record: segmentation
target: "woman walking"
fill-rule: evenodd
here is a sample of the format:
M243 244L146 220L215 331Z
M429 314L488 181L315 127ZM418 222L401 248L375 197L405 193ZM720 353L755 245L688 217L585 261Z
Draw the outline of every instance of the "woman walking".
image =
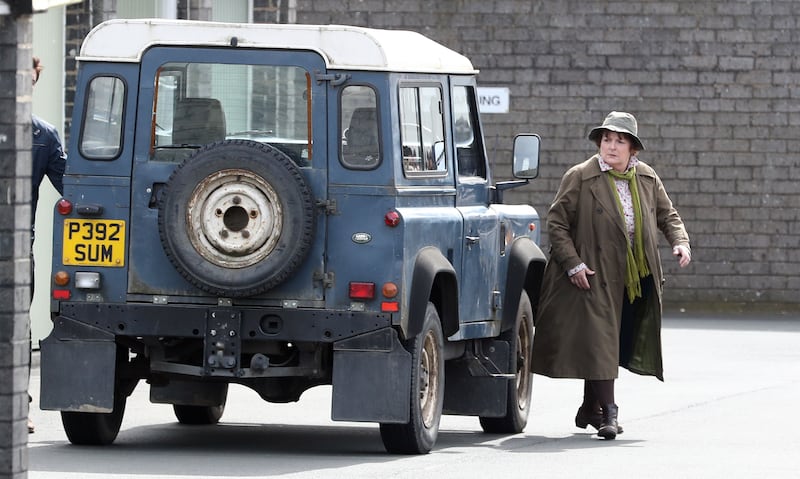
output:
M602 438L613 439L623 430L619 423L614 388L620 366L639 374L654 376L663 381L660 332L661 324L663 274L657 246L659 230L663 233L681 267L687 266L691 260L688 234L659 177L652 168L636 157L645 148L638 136L637 120L630 113L613 111L607 116L602 125L591 130L588 138L598 146L598 153L567 171L546 217L551 248L538 308L533 349L533 371L549 377L584 379L584 397L575 417L576 426L583 428L591 424Z

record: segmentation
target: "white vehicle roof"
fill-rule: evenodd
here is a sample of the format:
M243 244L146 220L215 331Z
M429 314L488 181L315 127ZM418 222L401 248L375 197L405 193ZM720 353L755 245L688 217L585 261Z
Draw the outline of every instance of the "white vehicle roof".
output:
M396 30L383 30L341 25L257 24L155 19L118 19L104 22L91 30L84 40L78 61L139 62L145 50L154 45L181 46L231 46L234 41L238 48L257 48L310 50L319 53L325 61L328 69L370 70L406 72L473 74L477 72L468 58L416 32Z

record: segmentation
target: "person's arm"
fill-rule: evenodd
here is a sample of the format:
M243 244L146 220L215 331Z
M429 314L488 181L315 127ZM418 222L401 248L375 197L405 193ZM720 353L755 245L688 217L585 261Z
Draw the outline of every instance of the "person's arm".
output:
M547 226L550 245L550 259L558 264L566 274L584 262L579 256L573 240L573 233L572 228L575 222L577 206L580 192L581 173L574 168L566 172L562 179L559 189L549 209L547 216Z
M63 195L63 175L65 171L66 157L60 138L56 130L53 129L50 147L48 154L48 161L46 174L50 181L59 193Z
M673 254L678 261L681 267L687 266L691 260L691 250L689 237L682 219L673 205L659 177L655 176L657 190L656 193L656 200L657 224L669 243L672 247Z

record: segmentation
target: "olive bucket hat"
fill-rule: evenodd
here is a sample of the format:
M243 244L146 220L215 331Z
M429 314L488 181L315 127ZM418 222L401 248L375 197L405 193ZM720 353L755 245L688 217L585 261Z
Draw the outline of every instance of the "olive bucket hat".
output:
M620 133L626 133L632 136L635 149L640 151L646 149L638 136L638 128L637 121L632 114L625 112L612 111L606 117L602 125L592 129L588 136L589 139L596 143L604 130L612 131Z

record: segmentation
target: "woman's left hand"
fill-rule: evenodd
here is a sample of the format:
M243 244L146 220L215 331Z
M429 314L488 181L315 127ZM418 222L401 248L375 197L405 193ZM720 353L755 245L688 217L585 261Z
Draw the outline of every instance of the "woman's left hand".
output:
M682 245L677 245L673 247L673 255L677 257L680 267L684 267L688 265L691 261L691 255L690 251L686 246Z

